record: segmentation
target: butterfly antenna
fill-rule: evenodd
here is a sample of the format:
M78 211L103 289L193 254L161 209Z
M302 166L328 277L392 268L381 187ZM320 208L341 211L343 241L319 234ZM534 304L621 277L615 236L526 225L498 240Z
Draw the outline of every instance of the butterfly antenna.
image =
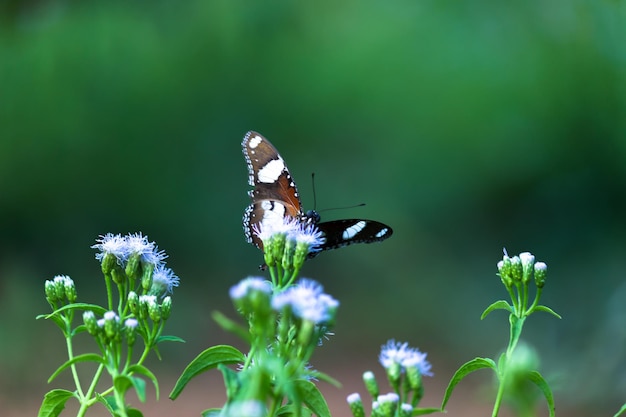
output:
M366 205L366 203L360 203L358 204L357 204L349 206L336 207L323 209L318 211L318 213L321 212L333 210L337 210L348 209L357 207L361 207Z
M313 197L313 210L317 209L316 208L316 196L315 183L314 176L315 178L315 174L313 171L311 174L312 185Z

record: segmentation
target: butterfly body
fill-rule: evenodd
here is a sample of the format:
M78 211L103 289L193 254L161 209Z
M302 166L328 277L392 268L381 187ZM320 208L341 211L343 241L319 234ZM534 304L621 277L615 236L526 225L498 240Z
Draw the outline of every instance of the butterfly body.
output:
M325 242L320 246L320 251L332 249L356 243L370 243L384 240L391 236L393 232L390 227L377 221L362 219L347 219L324 222L320 222L320 215L315 210L303 211L297 187L283 159L273 145L259 133L251 131L246 134L242 143L243 153L248 167L249 177L249 184L255 188L248 192L253 202L246 208L243 219L243 226L246 240L263 250L263 243L256 234L254 229L259 227L263 222L281 222L287 217L295 219L304 224L313 224L324 234ZM315 256L318 252L310 252L309 257Z

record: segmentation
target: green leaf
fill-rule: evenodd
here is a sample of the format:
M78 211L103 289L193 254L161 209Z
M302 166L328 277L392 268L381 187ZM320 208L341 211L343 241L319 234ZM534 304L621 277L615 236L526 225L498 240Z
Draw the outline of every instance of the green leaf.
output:
M285 417L293 416L306 417L310 417L312 414L311 410L305 408L299 407L297 410L294 404L287 404L279 408L276 412L276 416Z
M56 315L51 316L50 314L47 315L39 315L35 318L38 319L51 319L62 331L65 335L66 327L67 327L64 319L62 316Z
M513 308L509 303L504 300L498 300L486 308L481 315L480 319L482 320L490 313L495 310L502 309L500 310L505 310L512 314L513 312Z
M445 392L441 408L442 413L445 408L445 406L450 398L455 387L464 377L477 370L487 368L492 368L497 375L497 368L495 362L488 358L483 358L477 357L463 364L454 374Z
M617 417L621 415L625 410L626 412L626 404L624 404L620 409L613 417Z
M164 336L160 336L156 339L155 344L157 344L163 342L178 342L185 343L185 340L176 336L170 335L162 335Z
M126 410L127 412L127 416L130 417L143 417L143 415L141 411L137 409L131 408Z
M156 399L159 400L159 386L158 381L156 377L149 369L144 366L139 364L135 364L128 368L128 372L140 374L145 376L152 381L155 388L156 394ZM144 399L145 397L145 382L144 384ZM146 402L143 399L142 402Z
M509 346L516 346L522 333L523 325L527 316L520 318L512 314L509 315L510 327L510 337Z
M75 393L67 390L59 389L54 389L45 394L45 395L38 413L38 417L58 417L65 407L65 404L69 398L74 397L78 399Z
M537 306L531 311L533 312L538 311L542 311L550 314L554 316L559 319L563 319L562 318L560 315L550 308L546 306L540 305L538 306Z
M100 394L96 392L95 395L97 400L109 411L111 415L114 415L117 408L117 405L115 401L115 398L111 395L105 397Z
M204 417L219 417L221 414L221 409L219 408L211 408L213 409L208 409L203 411L201 414Z
M536 385L537 385L542 392L548 404L549 416L554 417L555 415L555 407L553 395L551 390L548 384L539 372L535 371L531 371L528 376L530 380Z
M245 360L245 356L238 350L232 346L224 345L218 345L207 349L201 353L194 359L190 363L185 369L177 381L175 386L169 396L170 399L175 399L182 391L188 382L193 378L198 375L216 367L220 364L231 364L240 363Z
M217 324L225 330L234 334L238 336L243 340L249 343L251 337L247 328L228 318L218 311L214 311L212 314L212 318L217 322Z
M413 416L425 415L434 413L438 412L442 412L442 410L438 408L417 408L413 410L412 415Z
M222 364L218 364L218 370L222 373L226 390L226 394L227 398L231 399L236 397L236 393L239 391L241 384L238 375L238 373L234 371Z
M104 364L104 359L99 355L92 353L89 353L77 356L67 361L58 368L51 376L48 380L48 383L52 382L60 373L66 369L74 364L81 362L95 362L99 364Z
M309 381L301 379L294 381L294 386L302 400L311 411L319 417L331 417L331 414L327 404L323 396L320 392L316 385Z
M338 388L342 388L342 384L337 380L327 374L317 371L311 371L310 375L318 380L326 382Z
M121 393L124 394L133 384L132 378L127 375L121 374L123 375L118 375L113 379L113 383L116 391Z
M146 382L141 378L135 376L131 376L130 379L140 402L145 403L146 399Z
M93 311L95 314L102 315L108 310L98 305L86 303L73 303L71 304L65 305L47 315L43 316L46 319L50 318L63 312L69 310L74 310Z

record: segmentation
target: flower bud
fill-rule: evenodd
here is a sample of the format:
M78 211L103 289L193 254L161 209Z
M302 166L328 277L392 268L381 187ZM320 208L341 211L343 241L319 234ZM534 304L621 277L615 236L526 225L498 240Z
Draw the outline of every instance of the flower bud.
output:
M139 315L139 297L136 292L132 291L130 291L128 295L128 306L132 314L138 317Z
M363 380L367 390L371 396L373 398L377 398L379 394L380 394L378 385L374 374L370 371L366 371L363 375Z
M140 265L141 254L136 252L134 253L128 258L125 270L125 274L129 277L132 283L139 276L141 263Z
M168 319L171 313L172 300L170 296L166 296L163 300L161 306L161 316L164 321Z
M97 320L93 311L87 311L83 312L83 321L87 330L90 335L95 336L98 332L99 328L98 325Z
M410 404L405 403L401 404L399 412L399 417L411 417L413 412L413 406Z
M74 282L71 278L66 276L64 282L64 290L69 303L73 303L75 302L77 298L77 294Z
M282 265L283 269L288 270L294 270L294 257L295 253L296 243L295 239L290 237L285 238L285 243L282 258Z
M522 280L523 274L523 268L522 263L519 257L514 255L511 259L511 276L513 280L513 281L518 282Z
M418 366L406 366L406 372L407 380L409 384L410 388L419 394L423 389L421 374Z
M543 262L538 262L534 264L535 279L535 283L537 287L538 288L542 288L545 284L547 272L547 265Z
M162 318L161 309L156 300L153 300L148 303L148 314L152 321L156 323L160 322Z
M114 254L109 252L105 254L102 258L101 268L103 273L107 275L114 269L117 264L117 258Z
M347 401L354 417L365 417L365 412L361 398L358 393L354 393L347 396Z
M123 285L126 281L126 277L123 270L117 264L115 267L111 269L110 274L111 272L112 281L119 285Z
M402 368L400 363L393 361L386 369L388 378L391 385L394 390L400 389L399 388L402 371Z
M54 304L57 300L58 302L56 291L56 287L54 282L50 280L46 280L45 283L45 287L44 285L46 297L49 303Z
M57 300L62 301L66 300L65 289L65 283L64 276L56 276L54 279L55 292Z
M153 280L153 273L156 265L147 263L143 265L143 271L141 284L144 291L147 292L151 289Z
M131 318L130 318L125 320L124 326L127 339L128 345L131 346L133 345L136 339L136 330L138 323L137 319Z
M379 410L382 415L387 417L391 417L395 416L398 407L399 397L396 393L389 393L387 394L378 396L377 400L380 405L380 409Z
M114 340L118 334L119 328L119 318L114 311L107 311L104 315L104 329L106 336L110 339Z
M523 274L522 280L525 285L532 279L534 270L535 256L528 252L524 252L519 255L522 266Z

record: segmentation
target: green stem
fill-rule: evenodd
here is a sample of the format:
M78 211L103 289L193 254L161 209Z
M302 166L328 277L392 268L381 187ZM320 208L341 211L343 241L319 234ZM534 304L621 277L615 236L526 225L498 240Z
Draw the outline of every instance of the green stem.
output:
M104 365L100 364L94 375L94 377L86 394L86 398L91 398L95 390L97 384L104 369ZM97 400L96 398L86 401L81 401L81 406L78 413L77 412L77 417L83 417L90 406L94 404Z
M65 332L66 338L66 343L68 355L68 359L71 360L74 358L71 332L71 320L69 317L65 317L64 319L66 326ZM77 389L77 393L81 400L81 404L85 396L81 386L80 379L77 372L76 364L71 364L71 370L75 385Z

